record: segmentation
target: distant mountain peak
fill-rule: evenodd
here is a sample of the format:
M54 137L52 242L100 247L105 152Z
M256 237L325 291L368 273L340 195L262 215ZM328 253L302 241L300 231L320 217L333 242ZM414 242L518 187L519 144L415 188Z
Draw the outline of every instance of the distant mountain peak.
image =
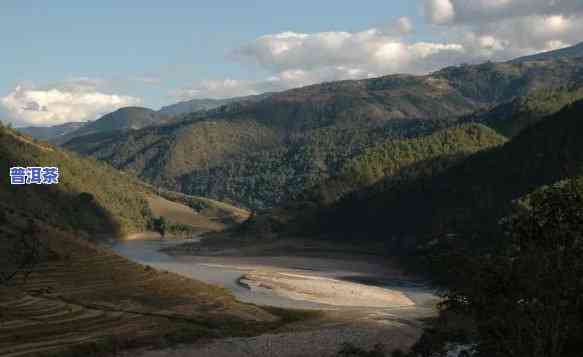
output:
M549 60L553 60L565 58L574 58L583 57L583 42L582 42L573 46L567 47L561 49L549 51L527 56L522 57L515 59L510 62L514 63L518 63L534 61Z

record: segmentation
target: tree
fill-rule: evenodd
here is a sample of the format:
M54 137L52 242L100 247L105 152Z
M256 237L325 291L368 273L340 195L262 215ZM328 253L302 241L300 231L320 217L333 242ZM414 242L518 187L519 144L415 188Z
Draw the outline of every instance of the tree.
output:
M164 239L166 231L168 227L166 220L164 217L160 216L159 218L155 218L153 222L153 227L156 232L160 233L160 234Z
M88 205L94 202L94 197L91 193L85 192L81 192L78 196L80 202L84 204L84 205Z
M472 314L477 324L479 339L478 351L484 356L501 356L564 357L580 355L580 342L583 338L583 180L579 178L539 190L522 201L513 215L506 222L511 243L501 255L484 257L476 260L471 270L473 277L464 287L457 286L449 293L446 307Z

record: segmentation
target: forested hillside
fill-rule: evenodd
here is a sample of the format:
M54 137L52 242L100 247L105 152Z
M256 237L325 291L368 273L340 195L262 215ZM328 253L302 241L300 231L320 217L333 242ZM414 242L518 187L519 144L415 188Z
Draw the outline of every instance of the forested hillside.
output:
M452 164L471 154L506 142L505 138L486 126L475 124L467 124L438 131L430 135L404 140L396 140L390 139L378 145L373 146L345 162L337 176L325 181L307 192L305 197L320 204L330 204L353 192L363 190L372 186L376 189L387 189L391 182L406 181L422 176L429 176L443 170Z
M477 112L460 120L463 122L478 122L491 127L506 136L511 137L516 135L526 128L547 116L555 113L566 105L583 98L583 76L577 78L573 78L564 86L557 88L545 88L537 90L530 94L516 98L509 102L504 103L489 110Z
M353 231L366 233L369 226L359 226L357 222L344 216L348 221L340 223L334 215L328 214L341 202L367 201L383 193L404 183L435 175L446 170L470 155L505 143L506 139L491 129L479 124L467 124L437 131L432 134L409 139L397 140L390 140L367 149L362 153L347 161L340 169L338 175L308 189L295 199L278 208L264 211L253 217L240 228L239 233L254 235L324 235L334 232L333 237L342 238L335 233L346 225L353 227ZM387 222L391 217L384 217L382 222Z
M521 63L489 63L473 66L450 67L426 76L394 75L372 79L326 83L274 94L256 102L244 102L185 117L180 123L111 135L89 135L68 142L66 148L107 161L116 167L132 171L145 180L172 190L229 201L254 209L272 207L293 198L305 189L337 175L345 160L361 153L365 148L379 144L386 140L420 136L450 125L460 118L480 110L485 110L544 89L551 91L562 88L581 76L583 72L583 59L562 59L555 61L532 61Z
M489 237L499 236L499 220L509 213L512 202L543 186L580 173L583 157L580 137L583 130L583 101L578 101L557 113L528 128L504 145L477 153L441 173L403 182L385 191L378 192L373 196L364 196L353 195L343 200L337 205L320 216L321 228L323 232L351 233L364 232L375 239L386 239L394 235L403 237L440 236L459 234L467 238L474 236Z

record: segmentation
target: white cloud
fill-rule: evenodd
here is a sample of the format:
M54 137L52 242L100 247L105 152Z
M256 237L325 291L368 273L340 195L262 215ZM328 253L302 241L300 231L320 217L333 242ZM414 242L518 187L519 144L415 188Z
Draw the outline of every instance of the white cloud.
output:
M429 23L443 27L448 38L457 38L466 48L468 53L474 53L477 59L484 59L503 60L518 56L556 49L581 42L583 30L583 0L424 0L425 17Z
M258 94L262 92L258 89L260 85L258 82L252 81L228 79L223 80L206 80L195 82L190 87L174 91L170 93L171 96L180 100L186 100L199 97L210 98L225 98Z
M426 0L425 3L425 15L429 18L432 23L437 24L446 24L451 22L454 20L455 14L454 6L450 0Z
M309 33L287 32L265 35L235 50L230 54L230 58L241 62L254 64L271 73L266 79L254 81L242 81L230 79L222 81L202 81L195 83L190 87L173 93L177 97L181 99L197 97L224 97L262 93L266 91L277 91L327 81L364 78L399 72L407 72L420 73L438 68L427 65L433 57L445 57L463 53L463 46L456 43L431 43L425 42L409 43L403 39L415 30L410 18L402 17L384 25L358 32L329 32Z
M264 35L232 51L229 59L256 66L269 73L266 79L251 81L228 80L224 81L205 81L194 83L191 87L178 92L181 98L204 97L223 97L261 93L266 91L281 90L326 81L363 78L398 73L422 74L448 66L463 63L478 63L488 60L499 61L573 45L583 40L583 0L419 0L430 29L436 35L432 41L413 40L411 35L415 30L411 19L403 17L386 24L361 31L351 32L343 31L308 33L290 31Z
M513 18L536 15L571 14L583 12L583 1L579 0L424 0L425 15L430 22L436 24L442 24L458 23L474 25L479 23L492 22L498 21L507 18Z
M92 120L104 114L125 106L139 104L141 100L135 97L101 92L98 88L104 84L100 81L88 78L76 78L44 87L38 87L29 84L17 86L12 92L5 96L0 98L0 108L6 113L8 121L17 126L33 125L38 126L46 126L60 124L73 121L83 121Z

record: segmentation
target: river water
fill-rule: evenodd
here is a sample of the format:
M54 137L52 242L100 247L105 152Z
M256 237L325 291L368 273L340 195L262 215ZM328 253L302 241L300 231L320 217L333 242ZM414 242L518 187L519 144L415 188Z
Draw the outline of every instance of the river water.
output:
M220 257L172 256L159 251L160 249L180 244L187 241L169 240L128 240L115 243L111 248L119 254L133 261L161 270L169 271L208 283L221 286L230 290L238 300L259 305L301 309L342 309L342 307L332 306L304 300L297 300L276 294L268 289L250 289L239 283L239 279L248 272L259 270L299 273L303 275L322 277L344 280L366 285L370 285L403 292L416 304L414 307L385 309L383 310L396 313L400 316L407 317L432 315L437 298L428 288L421 284L398 278L378 262L348 259L336 259L321 257L278 256L274 257Z

